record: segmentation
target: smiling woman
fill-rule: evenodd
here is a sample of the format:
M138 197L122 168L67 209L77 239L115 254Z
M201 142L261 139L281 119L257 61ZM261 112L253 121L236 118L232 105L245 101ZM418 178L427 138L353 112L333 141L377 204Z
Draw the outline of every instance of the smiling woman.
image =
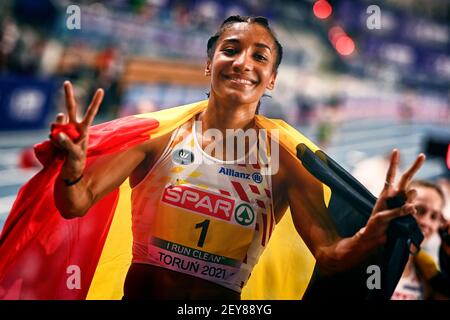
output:
M56 263L82 257L83 291L76 296L83 299L88 294L97 298L93 289L106 286L97 279L109 282L116 280L118 271L101 272L110 265L104 259L130 255L118 252L132 229L132 243L125 249L132 250L131 267L129 261L120 270L128 270L124 286L124 299L144 298L159 299L238 299L262 253L266 248L277 223L290 211L295 228L323 271L330 274L349 269L360 263L371 253L386 243L388 225L392 219L416 212L410 201L414 192L406 192L406 187L425 159L421 154L400 180L397 188L393 186L399 159L397 150L392 153L385 186L365 226L349 237L340 237L327 208L331 191L312 175L297 157L297 146L301 144L313 153L319 149L287 124L255 115L264 91L274 88L283 51L265 18L232 16L224 21L219 30L208 42L205 75L211 78L209 100L150 114L128 117L92 128L93 139L89 143L89 130L103 97L103 90L97 91L82 121L76 120L77 106L70 82L64 83L67 113L57 115L51 134L52 145L47 150L44 173L32 182L44 184L45 188L31 186L22 193L24 206L33 202L25 196L34 190L51 190L35 199L50 202L27 208L38 216L40 221L49 221L35 252L18 251L16 243L32 248L33 235L13 227L26 210L19 206L12 214L2 241L9 244L0 248L15 248L3 254L9 258L0 262L0 272L7 275L0 282L0 286L21 297L54 297L55 292L71 298L75 293L60 288L66 283L56 280L42 289L43 294L36 294L33 284L27 283L22 286L32 291L23 293L16 284L24 280L18 274L24 270L24 256L38 252L48 260L55 247L41 249L52 239L68 242L65 252L70 256L54 257ZM229 129L260 132L269 129L280 134L279 153L264 145L269 142L259 136L254 142L258 149L248 143L245 157L236 157L235 143L228 143L237 136L229 134ZM388 209L386 198L406 194L407 202L398 208ZM98 244L95 254L88 255L81 251L81 241ZM79 228L70 233L80 238L67 238L53 232L75 226ZM250 150L263 149L256 163L249 161ZM97 238L85 236L83 225L91 231L98 227ZM218 140L203 136L211 130L219 132L222 138ZM53 219L44 219L40 208L55 208L44 212ZM75 219L74 224L65 223L58 215L66 219ZM283 256L272 262L283 266ZM270 143L275 142L276 133L270 133ZM220 142L224 148L210 148ZM91 221L102 216L96 224ZM126 225L131 219L131 228Z

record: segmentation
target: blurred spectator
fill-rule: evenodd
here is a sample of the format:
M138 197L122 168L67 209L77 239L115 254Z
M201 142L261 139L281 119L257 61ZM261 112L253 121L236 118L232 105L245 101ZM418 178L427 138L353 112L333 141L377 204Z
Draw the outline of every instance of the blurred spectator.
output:
M410 255L404 271L392 297L393 300L414 300L433 299L450 298L450 280L448 276L450 270L443 270L439 271L436 263L431 256L421 249L417 255ZM417 190L417 195L414 201L417 211L415 217L424 236L424 244L431 239L432 236L437 233L441 223L442 213L445 203L444 195L439 186L433 183L425 181L413 181L409 187ZM448 259L447 255L444 259Z
M176 25L181 28L185 28L190 27L191 23L191 16L189 12L189 9L184 2L178 2L173 10L173 15Z
M445 207L443 211L444 218L447 220L450 220L450 179L446 178L441 178L439 179L438 179L437 183L442 190L444 194L445 198Z
M118 113L120 101L119 80L124 68L124 61L120 49L114 45L106 48L98 54L96 61L96 86L102 87L105 91L105 95L103 103L103 108L100 109L100 114L107 114L111 117L115 117ZM92 86L91 89L91 95L97 89Z
M1 23L0 34L0 71L5 72L9 65L9 60L12 53L19 39L20 33L17 25L15 21L10 17L6 17Z
M442 211L442 218L444 222L450 220L450 184L448 180L444 178L436 180L436 184L440 187L443 192L445 200L445 205ZM441 242L441 238L439 234L435 233L426 243L424 243L423 247L427 252L431 254L433 258L437 261L439 261L439 253Z
M22 27L20 31L20 35L14 47L9 56L8 61L8 71L21 74L36 74L39 70L40 60L42 53L43 45L37 33L32 29L28 27Z
M414 104L416 100L416 98L412 92L410 92L405 95L404 99L401 100L398 110L399 112L399 116L403 124L407 124L407 125L411 124L412 121L414 117Z
M342 117L342 99L338 97L332 97L329 101L323 108L319 109L318 115L317 136L317 140L319 145L322 149L326 149L330 143L337 128L341 125Z
M314 107L313 103L307 98L300 95L297 95L295 99L296 104L298 112L297 115L297 124L302 125L306 125L310 124L313 115Z
M49 39L45 45L43 51L41 61L41 74L45 76L50 76L58 73L58 69L64 50L63 45L58 41L54 39Z

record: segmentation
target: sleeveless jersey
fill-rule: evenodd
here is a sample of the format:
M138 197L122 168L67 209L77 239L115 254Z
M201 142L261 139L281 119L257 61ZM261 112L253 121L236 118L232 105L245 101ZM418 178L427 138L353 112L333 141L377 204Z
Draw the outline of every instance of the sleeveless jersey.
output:
M206 153L199 144L194 118L175 130L165 150L144 179L132 189L133 262L154 265L201 278L218 284L235 291L240 292L250 276L252 270L270 237L275 225L272 199L271 178L258 162L253 164L219 160ZM270 159L270 150L264 155Z

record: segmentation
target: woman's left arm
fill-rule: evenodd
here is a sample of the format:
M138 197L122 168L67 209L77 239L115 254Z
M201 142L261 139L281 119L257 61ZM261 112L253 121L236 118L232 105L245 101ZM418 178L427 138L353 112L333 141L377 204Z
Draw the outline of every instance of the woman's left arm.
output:
M345 238L339 237L328 213L323 198L322 184L307 172L299 163L295 164L292 160L282 161L282 165L286 165L292 174L287 175L288 199L295 227L315 257L322 270L326 273L330 274L348 269L363 261L374 249L386 243L387 237L387 229L391 220L404 215L415 214L415 208L412 202L416 194L416 190L406 190L414 175L418 171L425 159L424 154L419 155L412 166L402 175L397 187L392 186L399 162L399 152L394 150L391 156L390 165L387 173L385 186L376 203L367 224L351 237ZM397 195L406 195L406 203L399 208L388 209L386 200Z

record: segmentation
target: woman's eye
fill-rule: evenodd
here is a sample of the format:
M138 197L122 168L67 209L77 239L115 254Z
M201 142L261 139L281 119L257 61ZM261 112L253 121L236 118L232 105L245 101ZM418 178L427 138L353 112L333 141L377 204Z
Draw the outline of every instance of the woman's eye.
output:
M259 54L256 54L255 57L257 60L261 61L265 61L268 59L264 56Z
M419 216L423 216L425 214L426 210L427 209L422 206L416 206L417 215Z
M222 50L225 54L230 55L234 54L235 53L235 49L231 48L226 48Z

